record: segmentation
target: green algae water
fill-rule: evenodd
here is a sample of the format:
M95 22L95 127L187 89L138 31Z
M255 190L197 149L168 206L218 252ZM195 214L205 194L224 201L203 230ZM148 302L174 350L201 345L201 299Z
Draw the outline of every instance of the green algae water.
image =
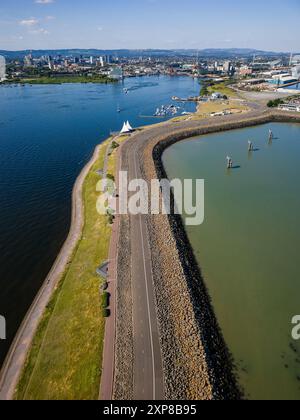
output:
M234 358L238 380L248 399L300 399L300 342L292 339L292 318L300 313L300 187L300 125L274 123L185 140L172 146L165 151L163 159L169 178L195 178L205 179L205 223L198 227L188 227L187 232L204 277L216 315L227 345ZM226 158L229 154L234 159L234 169L226 170ZM255 151L248 153L248 140L253 140ZM268 141L269 128L273 130L274 138L272 142Z

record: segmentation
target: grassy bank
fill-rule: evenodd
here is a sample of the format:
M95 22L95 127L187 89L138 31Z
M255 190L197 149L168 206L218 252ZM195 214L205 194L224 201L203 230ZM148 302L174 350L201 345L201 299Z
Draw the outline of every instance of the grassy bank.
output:
M222 100L203 102L199 102L196 112L190 115L186 116L180 116L170 120L174 122L189 121L199 121L208 118L212 118L211 114L223 112L227 111L233 114L238 114L248 112L249 108L245 105L234 99L230 99L226 100Z
M209 93L219 92L220 93L223 95L229 96L227 97L230 98L237 98L238 96L236 92L229 86L225 82L221 83L217 83L212 86L209 86L208 89Z
M99 195L96 191L96 185L99 179L96 170L103 167L105 153L108 141L100 147L98 158L85 179L83 189L83 198L85 213L85 222L82 235L70 263L41 320L30 351L15 395L15 399L50 400L97 399L98 395L101 375L103 342L105 321L103 316L99 288L102 280L96 275L95 270L100 263L107 259L111 232L107 216L99 215L96 210L96 201ZM114 171L116 151L110 157L110 169Z
M238 97L237 93L226 84L226 82L222 82L224 83L217 83L213 85L208 87L208 90L210 94L213 93L218 92L230 98L234 98Z
M86 76L78 76L74 77L66 76L60 77L30 77L22 79L12 80L7 81L6 83L13 83L36 84L56 84L77 83L114 83L114 80L107 77L98 77L94 76L90 77Z
M240 102L233 100L221 100L217 101L213 101L205 102L199 104L197 110L197 115L203 118L210 116L210 114L215 113L227 111L229 111L232 113L238 113L245 112L249 110L245 105L240 103Z

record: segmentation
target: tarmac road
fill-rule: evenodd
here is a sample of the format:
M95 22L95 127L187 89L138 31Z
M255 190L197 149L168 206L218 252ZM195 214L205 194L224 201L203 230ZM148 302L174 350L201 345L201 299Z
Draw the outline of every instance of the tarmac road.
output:
M141 215L131 215L131 233L130 231L132 249L131 258L132 298L133 303L134 371L133 379L134 385L133 394L135 400L160 400L164 399L164 393L162 361L156 312L156 307L153 283L151 263L151 251L149 245L145 216ZM135 141L129 141L127 153L130 155L129 166L128 181L143 178L139 165L138 154L138 147L139 143Z

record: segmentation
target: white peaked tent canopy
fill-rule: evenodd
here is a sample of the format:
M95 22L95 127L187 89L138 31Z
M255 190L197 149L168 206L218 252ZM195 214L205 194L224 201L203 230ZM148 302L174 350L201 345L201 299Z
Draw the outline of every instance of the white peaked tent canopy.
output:
M128 120L127 123L127 127L129 131L133 131L133 129L130 124Z
M124 121L123 127L120 133L120 134L124 134L129 132L128 128L126 123Z
M121 134L125 134L129 133L133 131L133 129L130 124L128 120L127 122L124 122L123 127L120 133Z

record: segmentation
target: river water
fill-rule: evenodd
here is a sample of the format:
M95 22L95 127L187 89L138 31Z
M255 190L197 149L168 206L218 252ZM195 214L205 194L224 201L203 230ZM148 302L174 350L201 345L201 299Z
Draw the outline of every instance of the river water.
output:
M152 124L163 120L146 117L153 115L157 107L171 104L172 95L183 97L199 94L199 81L186 77L152 77L125 79L124 83L89 85L73 84L57 85L0 87L0 252L0 315L5 316L7 323L7 341L0 341L0 364L1 364L18 327L51 267L67 235L70 223L71 201L71 191L77 176L91 156L96 145L108 137L110 131L119 131L127 118L133 126ZM189 103L179 111L194 111L196 105ZM124 93L123 88L128 88L128 94ZM119 107L122 113L116 112Z
M199 137L177 143L165 151L163 158L169 178L181 178L205 179L205 220L203 225L186 229L211 297L214 309L226 342L234 358L240 385L244 388L246 396L253 399L300 399L300 342L292 339L292 318L300 313L300 269L299 260L300 238L300 198L299 191L300 169L300 124L268 124L261 126ZM235 169L226 170L226 158L229 154L233 158ZM248 154L248 140L253 140L256 151ZM271 127L275 136L273 143L268 143L268 132Z

